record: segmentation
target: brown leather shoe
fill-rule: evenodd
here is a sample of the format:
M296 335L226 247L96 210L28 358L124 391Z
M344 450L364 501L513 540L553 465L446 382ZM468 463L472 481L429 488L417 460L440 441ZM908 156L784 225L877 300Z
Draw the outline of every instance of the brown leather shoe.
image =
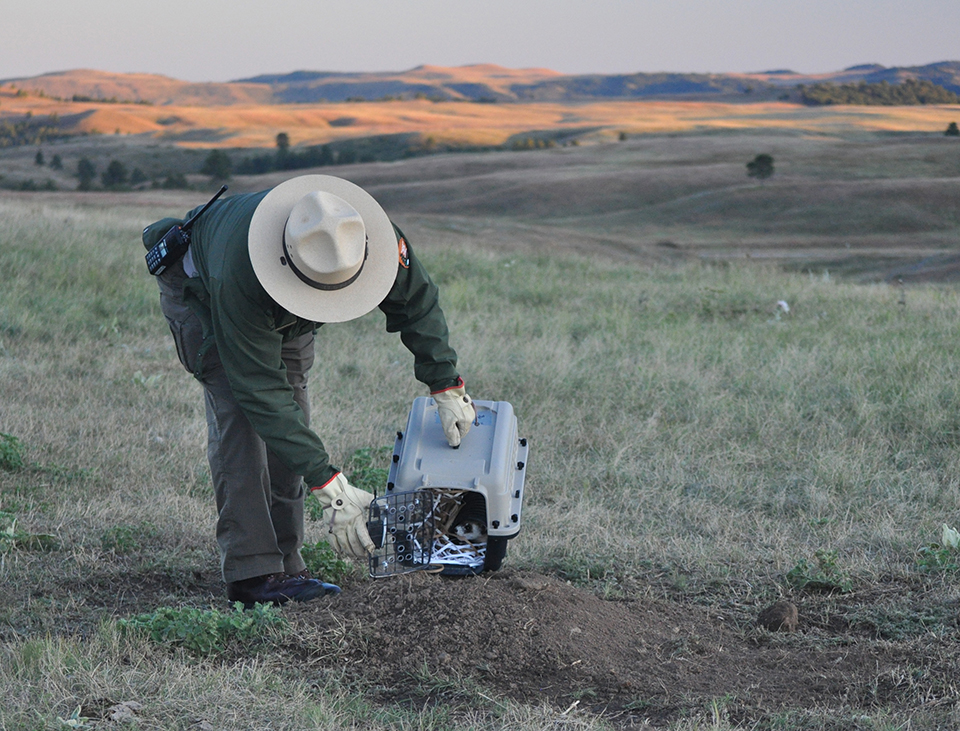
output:
M227 583L227 599L232 602L242 602L246 609L252 608L256 603L281 605L289 601L305 602L321 596L339 594L341 590L337 586L306 577L278 573Z

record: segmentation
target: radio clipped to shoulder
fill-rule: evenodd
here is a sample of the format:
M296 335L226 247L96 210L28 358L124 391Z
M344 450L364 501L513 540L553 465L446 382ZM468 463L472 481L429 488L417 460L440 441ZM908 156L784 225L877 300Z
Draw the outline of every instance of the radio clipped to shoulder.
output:
M177 225L171 227L157 243L147 253L145 258L149 273L153 275L160 275L171 265L184 256L190 244L190 230L198 218L227 190L229 186L223 185L204 207L181 226Z

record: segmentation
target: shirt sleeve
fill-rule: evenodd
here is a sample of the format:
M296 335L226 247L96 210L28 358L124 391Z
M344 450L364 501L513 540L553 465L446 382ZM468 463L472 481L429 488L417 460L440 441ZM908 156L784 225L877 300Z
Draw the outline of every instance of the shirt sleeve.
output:
M439 290L409 245L401 231L395 227L398 239L399 253L401 260L395 284L379 307L386 317L386 328L388 332L398 332L404 345L414 356L414 372L416 379L430 387L431 392L457 383L457 354L449 343L449 331L444 314L439 303Z

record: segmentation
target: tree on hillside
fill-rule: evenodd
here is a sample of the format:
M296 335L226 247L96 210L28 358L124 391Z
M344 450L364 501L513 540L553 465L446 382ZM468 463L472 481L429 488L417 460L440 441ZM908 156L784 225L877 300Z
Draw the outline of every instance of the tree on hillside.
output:
M54 154L51 160L50 165L51 168L59 170L63 168L62 159L59 154Z
M227 153L221 150L213 149L207 156L200 170L201 174L210 176L213 181L229 180L232 170L232 163Z
M945 132L945 136L960 136L960 130L956 122L950 122Z
M358 154L356 149L352 142L346 142L340 149L336 159L337 164L341 165L357 163L358 158Z
M774 171L774 158L768 154L759 154L751 161L746 164L747 172L748 176L757 178L763 181L773 175Z
M320 166L333 165L335 161L333 153L329 145L324 144L316 153L317 157L317 164ZM311 148L315 150L317 148Z
M164 189L189 189L190 186L188 181L183 173L168 173L162 183L156 183L154 187L160 187Z
M77 176L79 180L78 190L87 191L92 188L92 183L96 175L96 169L93 163L88 159L84 157L78 161L77 170Z
M282 132L277 134L276 139L276 145L277 149L276 156L276 167L282 170L288 168L290 142L287 133Z
M128 180L128 172L125 166L119 160L111 160L107 168L101 175L101 180L104 187L109 188L116 188L125 184Z
M35 164L38 166L44 166L45 160L42 150L38 150L35 157Z
M945 88L926 80L907 79L901 83L891 84L886 81L875 83L862 82L846 84L818 83L810 86L798 85L802 102L809 105L847 104L852 105L913 105L936 104L960 104L960 96Z

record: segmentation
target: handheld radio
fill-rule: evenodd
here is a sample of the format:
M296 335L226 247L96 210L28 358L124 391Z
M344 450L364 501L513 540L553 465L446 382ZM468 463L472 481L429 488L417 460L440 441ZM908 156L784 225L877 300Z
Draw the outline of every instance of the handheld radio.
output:
M181 226L177 225L170 228L158 242L147 252L145 259L149 273L153 275L160 275L172 264L179 260L186 252L190 243L190 229L199 217L227 190L229 186L223 185L204 207Z

